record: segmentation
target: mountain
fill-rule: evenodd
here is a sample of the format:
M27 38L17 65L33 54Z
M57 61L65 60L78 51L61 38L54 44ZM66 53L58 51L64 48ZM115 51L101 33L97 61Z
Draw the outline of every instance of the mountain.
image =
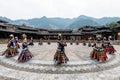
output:
M112 22L115 22L120 21L120 17L104 17L99 19L95 22L101 23L103 25L108 24Z
M120 21L120 17L111 17L95 18L83 15L82 15L80 16L79 16L75 18L72 19L68 18L62 18L56 17L52 18L48 18L44 16L40 18L34 18L26 20L22 19L16 20L12 20L8 18L0 16L0 19L4 20L12 24L15 24L20 25L24 23L29 26L40 28L49 29L70 29L68 28L72 29L76 29L83 26L90 26L88 25L93 26L99 26L108 24L112 22Z
M0 16L0 19L6 21L10 23L12 23L12 20L5 17Z
M99 26L101 25L96 22L90 19L80 19L74 22L70 25L69 24L69 28L76 29L83 26ZM78 28L78 26L79 26L79 27Z
M108 24L112 22L115 22L120 21L120 17L107 17L99 18L95 18L83 15L80 16L76 18L74 18L74 22L70 25L69 24L68 28L77 29L83 26L102 26Z

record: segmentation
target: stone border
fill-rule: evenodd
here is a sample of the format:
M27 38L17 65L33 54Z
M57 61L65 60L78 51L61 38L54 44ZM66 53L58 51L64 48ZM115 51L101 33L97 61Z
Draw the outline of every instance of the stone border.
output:
M3 58L1 57L0 65L7 67L12 69L25 71L30 72L41 73L45 73L49 74L47 73L56 74L67 74L65 73L69 74L73 74L84 73L97 72L111 69L119 66L120 64L120 58L119 60L120 55L118 53L116 57L116 55L112 55L114 56L113 59L109 59L111 60L105 63L100 63L88 65L79 65L67 66L69 65L55 66L51 65L51 66L44 65L43 67L43 65L39 65L26 63L19 63L19 64L15 61L13 59L11 60L12 59L9 60L3 57Z

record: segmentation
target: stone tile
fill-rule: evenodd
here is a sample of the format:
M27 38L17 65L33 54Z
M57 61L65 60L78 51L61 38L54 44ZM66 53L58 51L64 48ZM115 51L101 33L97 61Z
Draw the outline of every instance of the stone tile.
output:
M52 60L57 47L57 45L56 43L52 43L52 45L49 45L45 44L42 46L37 46L37 44L36 43L34 47L29 47L30 51L34 54L33 60L30 61L24 64L16 62L17 61L11 60L14 59L16 60L19 57L17 56L11 59L7 59L4 57L0 57L0 61L1 60L7 64L13 66L26 68L38 70L38 69L43 70L47 70L51 69L53 71L57 71L55 70L62 71L60 70L68 71L72 71L84 69L85 70L92 69L96 68L95 62L90 60L88 57L89 57L89 52L93 49L91 48L80 45L76 46L75 44L71 46L69 44L66 48L66 55L70 58L70 62L68 62L67 67L63 67L43 66L37 66L37 64L47 64L52 65L54 64ZM25 80L119 80L120 74L120 67L110 68L112 69L96 72L85 73L69 74L59 74L41 73L29 72L23 71L18 69L18 70L5 67L0 65L0 79L2 74L3 77L6 77L6 80L8 79L8 80L12 78L12 80L16 79ZM109 65L113 64L112 66L119 61L120 61L119 54L117 54L115 59L108 63L96 65L99 66L101 65L102 67L107 66L111 66ZM77 66L72 66L71 68L71 65L81 65L83 64L94 64L91 66L81 66L83 67ZM0 45L1 46L5 48L0 48L0 52L1 51L5 50L6 46L7 45ZM118 49L120 48L120 47L115 45L115 48ZM111 55L108 56L111 58ZM36 65L31 65L34 64ZM46 49L47 47L47 51ZM4 78L2 79L4 80Z

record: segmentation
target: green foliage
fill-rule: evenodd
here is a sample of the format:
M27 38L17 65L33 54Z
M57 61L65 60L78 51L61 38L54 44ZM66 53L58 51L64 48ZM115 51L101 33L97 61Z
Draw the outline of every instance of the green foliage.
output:
M119 27L119 24L115 22L111 22L113 23L107 24L107 25L111 30L117 27L118 25Z
M26 27L27 26L24 22L21 26Z
M116 27L119 26L120 26L120 24L116 22L112 22L112 23L105 25L108 26L113 33L113 34L117 32Z

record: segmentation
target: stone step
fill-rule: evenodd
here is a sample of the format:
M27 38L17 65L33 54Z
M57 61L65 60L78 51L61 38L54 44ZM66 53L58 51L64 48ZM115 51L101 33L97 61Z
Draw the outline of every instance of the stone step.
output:
M120 76L120 67L118 67L108 70L97 72L88 73L80 74L82 73L78 74L63 74L65 75L61 74L51 74L47 73L49 74L43 73L33 73L24 71L11 69L0 65L0 71L1 69L0 73L0 77L2 75L4 77L9 78L5 80L9 80L11 79L16 80L119 80Z

